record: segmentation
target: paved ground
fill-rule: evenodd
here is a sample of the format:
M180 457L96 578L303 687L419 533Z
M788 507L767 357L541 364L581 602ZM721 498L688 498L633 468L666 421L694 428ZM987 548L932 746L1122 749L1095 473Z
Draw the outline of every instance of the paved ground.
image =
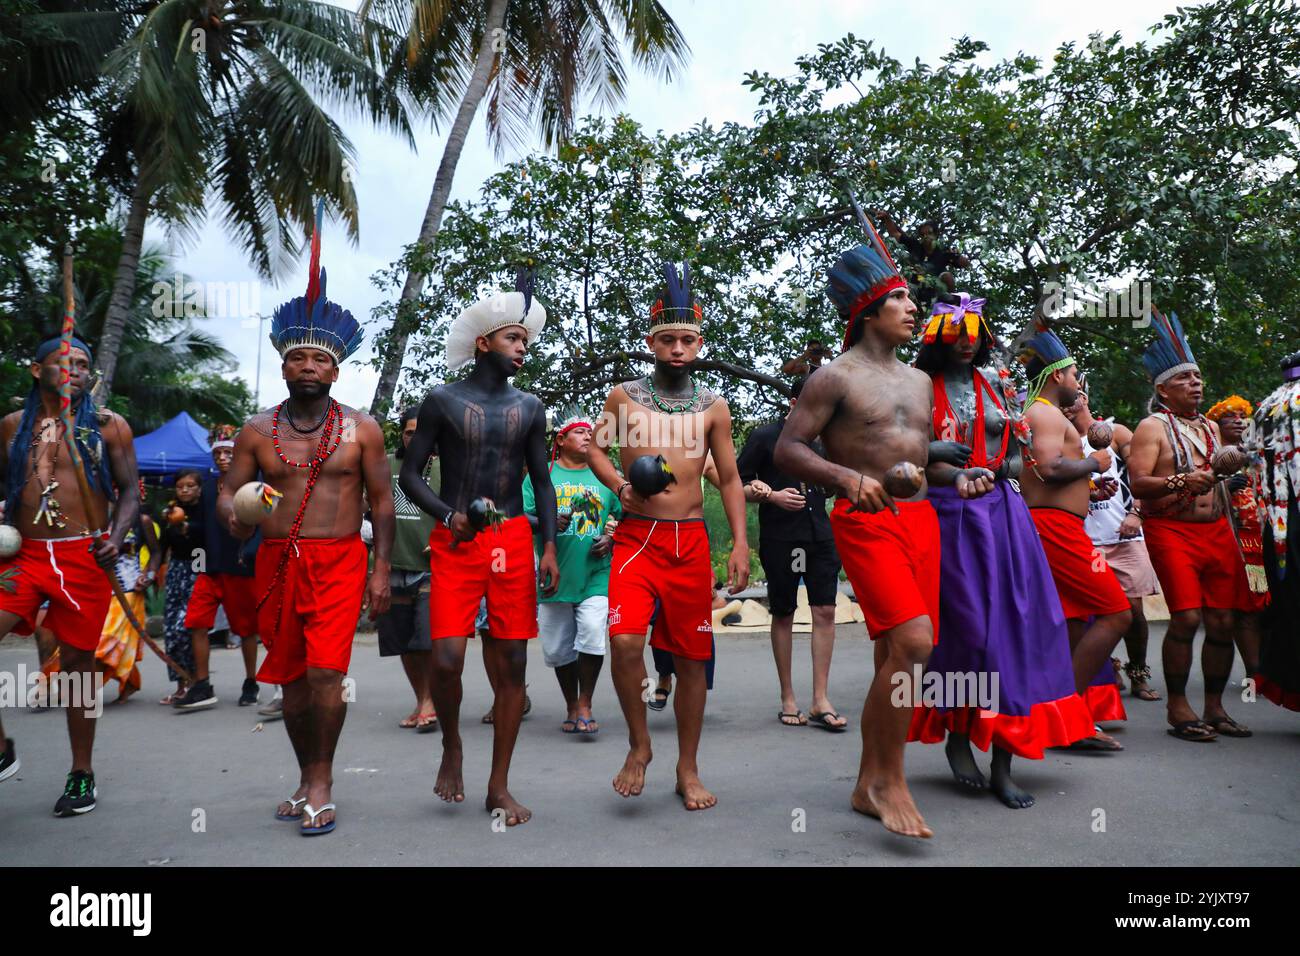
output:
M657 748L646 796L625 802L609 787L625 753L624 728L607 674L601 677L596 709L604 729L595 740L559 734L562 701L535 643L529 650L533 712L524 723L512 777L513 790L536 814L527 826L495 833L481 803L491 744L490 728L476 723L491 701L475 643L467 667L466 804L443 806L431 793L439 737L396 728L411 706L397 663L378 659L372 636L360 635L353 663L356 690L335 766L339 827L333 835L307 840L272 817L273 807L295 787L296 771L281 721L254 733L254 710L235 706L241 672L236 652L214 651L214 683L223 703L209 711L186 714L158 707L164 680L156 659L145 661L145 691L134 701L105 713L95 754L101 805L89 816L65 821L49 814L66 774L68 754L61 714L6 708L3 718L24 762L20 775L0 784L0 861L11 864L230 865L629 864L793 864L1294 865L1300 851L1300 718L1267 702L1229 704L1230 712L1256 729L1255 738L1198 744L1177 742L1164 733L1163 706L1125 698L1131 721L1116 733L1127 752L1105 756L1050 755L1042 762L1018 762L1020 782L1039 796L1037 807L1022 811L1006 810L991 797L961 793L952 785L940 746L909 745L907 759L914 792L937 836L927 843L895 837L847 807L859 753L859 737L779 725L770 651L766 638L721 638L718 685L710 699L700 763L720 805L708 812L686 813L671 790L676 749L671 711L650 715ZM840 627L832 674L832 698L856 725L872 664L862 625ZM10 637L0 647L0 672L35 666L34 644ZM796 682L809 684L808 641L796 637ZM202 809L207 832L193 832L194 811ZM803 833L791 826L800 815L807 823Z

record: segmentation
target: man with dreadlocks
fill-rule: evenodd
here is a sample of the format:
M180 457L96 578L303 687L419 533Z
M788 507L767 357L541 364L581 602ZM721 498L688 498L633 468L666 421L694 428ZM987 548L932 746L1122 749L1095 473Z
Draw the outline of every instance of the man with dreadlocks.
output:
M843 253L829 271L829 295L846 325L842 354L807 381L774 449L775 466L803 481L839 492L830 518L836 546L874 642L875 671L860 720L863 745L859 773L850 803L855 811L877 818L892 832L923 839L933 835L915 804L904 775L904 749L913 714L912 694L898 706L890 699L900 673L906 682L928 659L939 630L940 537L936 514L928 499L923 470L929 462L933 392L929 376L898 361L896 350L912 339L917 308L906 283L875 230L851 197L867 241ZM980 467L953 477L962 496L986 493L992 486L990 472ZM884 486L898 465L916 477L912 487L895 489L898 500ZM812 446L819 436L826 452L823 458Z
M664 291L651 308L646 344L656 357L652 374L617 386L609 393L589 456L593 473L614 493L625 514L615 531L608 599L612 675L629 731L629 752L612 785L623 798L641 795L652 751L643 692L655 683L646 676L644 653L647 629L653 624L651 647L671 654L678 683L674 704L678 738L676 790L688 812L714 807L718 801L700 780L697 758L707 694L706 668L713 655L712 605L714 577L703 511L702 478L710 450L717 469L722 499L734 540L727 571L732 594L744 588L750 574L744 496L738 472L727 402L694 379L690 371L702 347L702 309L692 296L689 266L663 263ZM616 470L608 451L618 444L623 474Z
M1213 458L1223 445L1217 425L1197 412L1203 393L1203 378L1175 313L1166 316L1153 308L1150 313L1155 336L1142 357L1154 385L1150 414L1135 431L1129 463L1133 495L1141 500L1148 551L1171 615L1161 651L1168 696L1169 733L1179 739L1200 742L1223 736L1244 737L1252 733L1227 715L1222 700L1234 657L1233 627L1236 610L1249 610L1245 597L1249 592L1244 565L1226 515L1225 501L1213 469ZM1206 631L1201 657L1205 698L1203 716L1198 718L1186 696L1194 638L1203 619Z
M106 410L103 429L89 390L93 352L83 341L72 337L69 370L75 438L93 501L82 500L60 417L60 338L41 343L30 366L33 383L23 409L0 420L0 474L7 476L5 521L18 529L23 539L18 554L0 560L0 638L21 625L25 633L33 631L42 602L50 602L42 625L56 635L63 672L80 674L88 687L96 668L95 652L113 595L109 578L128 532L135 527L139 512L138 479L131 430L122 417ZM67 722L73 765L53 812L58 816L74 816L95 809L97 793L92 764L95 724L89 701L67 708ZM109 537L94 538L110 501L115 501ZM0 726L0 742L6 745L5 765L16 766L12 746Z
M1025 364L1029 381L1021 440L1026 467L1021 474L1020 485L1046 554L1069 630L1075 689L1087 701L1089 686L1102 668L1114 684L1109 656L1133 621L1129 601L1114 572L1093 544L1084 527L1091 499L1112 496L1118 489L1108 482L1091 478L1109 470L1113 460L1109 448L1098 449L1085 457L1080 436L1062 410L1073 405L1079 392L1078 367L1059 337L1045 328L1026 341L1019 357ZM1111 751L1124 749L1098 727L1092 736L1073 743L1073 749ZM1112 713L1093 709L1093 719L1112 719Z
M463 747L459 727L464 660L480 603L486 598L488 627L483 639L483 659L494 691L493 720L494 747L484 806L509 827L527 823L532 813L509 792L508 775L525 703L527 641L537 637L537 566L544 581L543 595L553 594L561 581L556 558L556 505L547 465L545 409L539 399L514 387L510 380L524 364L528 346L545 326L546 310L533 298L533 276L527 269L517 275L516 290L488 296L463 311L452 324L447 337L446 362L449 372L474 365L467 377L432 389L421 404L416 430L406 452L398 484L409 499L439 522L429 539L432 595L430 625L433 648L433 697L442 730L443 753L434 791L445 802L464 802ZM532 530L526 516L520 480L526 465L534 493L542 548L540 565L534 563ZM440 488L435 492L421 476L435 448L441 461Z
M363 332L351 314L326 298L326 271L319 266L323 204L319 204L312 241L307 293L276 308L273 316L270 340L282 357L282 372L290 397L249 420L236 436L232 462L218 497L218 513L236 539L249 539L256 529L240 522L233 509L235 491L259 475L283 496L279 505L261 524L263 539L256 557L257 630L268 650L257 680L284 687L283 718L301 771L296 791L277 807L277 820L301 820L300 833L309 837L335 830L335 804L331 801L333 756L346 714L342 680L349 666L356 621L365 604L374 619L390 605L390 561L395 528L394 509L383 435L378 424L365 413L342 406L328 395L342 362L360 346ZM368 503L373 529L374 565L367 581L367 550L358 532Z
M588 464L593 428L589 417L572 412L558 425L549 469L557 505L557 559L562 585L556 592L540 597L538 624L545 665L554 669L566 706L566 717L561 726L562 733L591 735L600 731L592 712L592 696L606 656L609 576L613 537L609 526L622 511L612 491L599 481ZM532 481L523 484L524 511L535 529L540 527Z

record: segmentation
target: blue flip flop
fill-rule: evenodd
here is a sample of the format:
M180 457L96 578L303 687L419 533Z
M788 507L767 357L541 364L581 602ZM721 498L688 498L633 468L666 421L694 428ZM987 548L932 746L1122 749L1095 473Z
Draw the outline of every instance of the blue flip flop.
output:
M575 732L586 735L594 735L599 733L599 727L590 730L591 725L595 723L594 719L577 717L575 722L579 725L579 729Z
M275 819L282 821L300 821L302 817L302 813L292 814L285 814L278 811L275 814ZM291 809L296 810L301 806L306 803L306 798L293 798L291 797L282 802L287 802L291 805Z
M310 836L323 835L334 831L337 822L333 820L323 826L300 827L300 831L303 836ZM328 810L336 810L335 804L328 803L315 810L309 803L304 806L304 816L309 823L314 823L319 815Z

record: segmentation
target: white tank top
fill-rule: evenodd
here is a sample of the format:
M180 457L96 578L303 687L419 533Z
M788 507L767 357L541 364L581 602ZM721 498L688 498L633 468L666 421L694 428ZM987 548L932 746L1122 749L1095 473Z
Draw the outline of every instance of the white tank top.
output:
M1103 477L1114 479L1118 484L1119 490L1114 496L1104 502L1090 501L1088 514L1084 527L1095 545L1112 545L1120 542L1119 529L1134 502L1128 483L1127 466L1121 467L1119 456L1112 451L1110 467L1103 473ZM1097 451L1090 443L1085 433L1081 438L1085 458ZM1142 541L1143 536L1140 530L1136 537L1123 539L1125 541ZM1115 419L1109 418L1104 421L1113 426Z

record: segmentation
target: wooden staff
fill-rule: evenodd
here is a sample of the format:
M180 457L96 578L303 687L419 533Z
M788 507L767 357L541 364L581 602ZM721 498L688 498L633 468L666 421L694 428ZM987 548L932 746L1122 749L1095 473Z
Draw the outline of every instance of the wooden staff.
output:
M105 541L111 537L105 522L100 522L81 456L77 444L71 409L70 357L71 343L74 327L75 302L73 288L73 271L72 248L69 244L65 249L62 266L63 289L65 306L59 351L60 381L60 419L63 425L74 473L90 524L99 530L92 531L92 537ZM193 682L192 676L171 658L146 632L133 613L114 570L110 568L103 568L125 617L145 644L169 667L188 684ZM94 401L88 392L83 395L82 401Z

